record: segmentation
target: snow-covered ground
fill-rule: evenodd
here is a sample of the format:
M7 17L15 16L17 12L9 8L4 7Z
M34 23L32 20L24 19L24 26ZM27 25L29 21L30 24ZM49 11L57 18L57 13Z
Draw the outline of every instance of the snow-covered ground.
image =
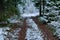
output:
M39 16L39 12L35 13L30 13L26 14L26 13L20 15L24 18L29 17L34 17Z
M2 30L4 29L0 28L0 40L4 40L3 31Z
M16 29L9 32L8 33L5 38L5 40L18 40L18 36L19 38L18 34L19 36L19 30L20 32L21 28L16 28Z
M4 40L8 32L5 30L9 30L11 28L7 27L2 27L4 28L0 28L0 40Z
M56 34L56 36L60 37L60 15L59 14L60 14L60 8L59 7L60 5L59 4L60 4L60 0L56 0L56 2L54 2L54 0L46 0L46 4L44 9L44 15L46 15L46 17L49 17L45 19L47 19L52 22L51 23L48 23L49 26L52 28L54 28L56 31L54 34ZM52 17L48 15L51 14L52 15ZM55 15L53 16L53 15ZM43 11L43 10L42 11ZM50 19L49 19L50 18ZM53 20L53 21L52 21Z
M19 34L18 32L21 30L20 28L17 28L15 30L9 31L11 28L7 27L0 28L0 40L18 40L18 34ZM8 30L8 31L7 31Z
M23 4L24 3L26 4L23 6L20 4L18 4L18 7L19 11L21 14L20 15L22 16L20 17L27 18L27 20L26 21L28 26L25 39L30 40L43 40L43 33L42 33L40 29L39 31L37 24L35 24L35 22L31 19L28 17L34 17L39 16L39 8L38 10L35 6L35 3L31 1L34 1L32 0L22 0Z
M34 1L32 0L23 0L22 2L26 5L22 6L21 4L17 4L19 5L17 6L19 10L19 11L21 14L20 13L21 17L26 18L26 17L30 17L34 16L32 17L39 16L39 8L38 10L35 6L35 3L31 1Z
M49 25L54 28L55 28L56 32L53 34L56 35L60 38L60 23L57 21L50 21L52 22L47 25Z
M8 19L6 19L10 22L8 23L20 23L22 21L18 20L18 16L16 15L15 15L11 17Z
M27 19L27 24L28 26L26 34L26 38L24 39L31 40L43 40L43 32L42 34L41 30L38 29L38 27L32 19Z

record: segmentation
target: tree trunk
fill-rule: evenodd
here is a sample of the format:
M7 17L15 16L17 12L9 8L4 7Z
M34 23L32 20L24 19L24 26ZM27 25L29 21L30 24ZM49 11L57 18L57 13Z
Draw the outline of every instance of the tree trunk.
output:
M40 10L39 8L40 15L38 16L42 16L41 11L41 0L40 1Z

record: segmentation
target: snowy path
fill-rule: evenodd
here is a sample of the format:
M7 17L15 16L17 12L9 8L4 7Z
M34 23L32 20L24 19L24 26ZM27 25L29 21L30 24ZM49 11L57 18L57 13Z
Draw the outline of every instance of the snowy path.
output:
M20 15L24 18L29 17L34 17L39 16L39 12L35 12L37 13L25 13Z
M27 23L23 22L24 23L28 25L25 25L23 24L24 25L22 31L20 35L22 34L22 39L21 39L21 37L19 38L19 40L55 40L55 38L53 36L52 33L47 29L45 24L42 24L38 21L39 19L37 18L37 19L35 19L31 17L35 17L36 18L36 16L39 16L39 9L38 9L35 7L35 3L33 2L33 0L22 0L22 1L25 4L23 7L21 4L18 4L18 9L19 9L19 11L21 13L21 16L24 19L26 18L26 21ZM43 38L43 35L44 35L44 38ZM40 28L38 29L38 27ZM46 38L46 39L43 39ZM28 28L26 29L26 28ZM41 31L43 31L41 32ZM42 33L43 32L43 34ZM31 18L31 19L30 19ZM33 19L33 20L32 20ZM26 31L27 30L27 31ZM25 37L26 36L26 37ZM24 39L25 38L25 39Z
M19 39L17 40L43 40L43 36L41 31L40 31L35 23L32 19L29 18L25 20L23 24L23 28L22 26L20 33L19 31Z
M24 39L31 40L43 40L43 35L41 31L40 31L35 23L32 19L27 19L27 24L28 26L26 34L26 38Z

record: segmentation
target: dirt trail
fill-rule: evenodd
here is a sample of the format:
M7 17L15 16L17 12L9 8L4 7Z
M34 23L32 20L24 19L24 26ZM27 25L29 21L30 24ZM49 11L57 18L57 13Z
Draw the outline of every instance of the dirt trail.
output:
M46 28L46 24L43 24L39 22L38 18L32 18L41 30L43 31L44 37L48 38L43 40L58 40L54 38L52 33Z
M23 24L23 28L22 26L20 33L19 31L19 36L18 40L25 40L26 33L27 27L26 23L26 19L24 19Z
M44 40L54 40L58 40L54 38L56 37L53 37L53 34L46 28L46 24L43 24L39 22L38 18L34 17L32 17L33 21L36 21L34 22L38 25L39 29L41 29L44 35ZM19 36L18 40L27 40L25 39L27 27L26 18L23 22L23 27L22 27L20 32L18 33L20 33Z

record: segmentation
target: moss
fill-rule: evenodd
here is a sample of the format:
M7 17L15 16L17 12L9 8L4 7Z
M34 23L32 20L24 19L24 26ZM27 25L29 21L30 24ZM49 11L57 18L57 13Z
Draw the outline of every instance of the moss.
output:
M48 30L50 30L53 35L56 31L56 29L52 27L47 25L48 26L46 26Z

